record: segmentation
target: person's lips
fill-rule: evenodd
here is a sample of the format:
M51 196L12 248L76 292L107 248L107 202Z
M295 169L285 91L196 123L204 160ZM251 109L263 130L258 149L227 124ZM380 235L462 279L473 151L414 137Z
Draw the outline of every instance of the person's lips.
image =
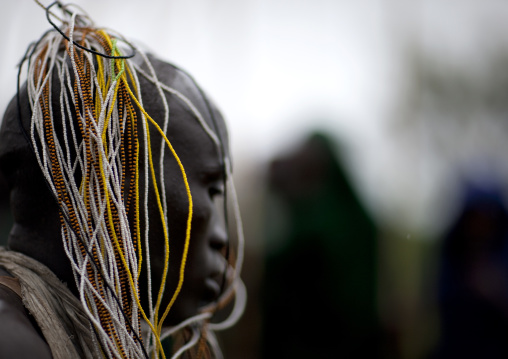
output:
M208 278L206 279L205 280L205 289L206 295L205 293L206 300L211 302L218 298L221 292L221 287L217 280L216 280L212 278Z

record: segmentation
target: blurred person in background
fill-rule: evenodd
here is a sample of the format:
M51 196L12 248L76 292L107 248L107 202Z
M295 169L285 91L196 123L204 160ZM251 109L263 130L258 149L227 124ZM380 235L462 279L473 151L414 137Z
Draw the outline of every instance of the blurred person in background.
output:
M433 358L439 359L458 358L487 358L491 359L508 358L508 215L502 187L494 184L473 183L469 180L462 190L462 202L457 217L450 225L443 239L438 282L438 301L440 324L440 338Z
M342 164L335 155L334 141L326 135L319 133L310 134L302 145L286 156L282 156L272 161L268 175L269 196L266 210L267 242L266 262L263 282L262 318L263 322L262 341L262 358L326 358L337 357L352 358L361 357L380 358L378 317L376 307L376 261L377 239L376 226L359 199Z

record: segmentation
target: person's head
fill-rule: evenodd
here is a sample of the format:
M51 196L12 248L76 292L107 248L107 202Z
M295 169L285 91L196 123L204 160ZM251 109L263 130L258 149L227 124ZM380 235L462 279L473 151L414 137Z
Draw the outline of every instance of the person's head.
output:
M214 306L230 283L233 260L229 260L226 212L221 204L230 174L230 159L226 127L221 114L189 75L172 65L139 52L134 57L126 59L119 56L131 53L134 49L126 46L120 51L113 36L90 27L81 19L74 29L74 36L87 51L72 45L57 32L46 34L35 48L29 61L27 81L11 102L5 114L0 132L0 169L9 183L14 224L9 240L9 247L33 257L49 267L89 304L89 312L102 324L109 321L113 310L121 310L128 331L137 325L135 317L146 317L157 331L157 326L176 324ZM166 318L164 312L171 307Z

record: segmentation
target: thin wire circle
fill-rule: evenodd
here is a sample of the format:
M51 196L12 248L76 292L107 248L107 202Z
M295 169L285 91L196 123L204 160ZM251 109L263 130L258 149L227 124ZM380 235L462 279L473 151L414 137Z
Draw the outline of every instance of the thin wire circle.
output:
M60 1L55 1L46 8L46 17L48 21L53 27L56 30L68 41L73 43L77 47L83 50L102 57L110 59L127 59L132 58L136 55L136 50L134 46L124 39L120 39L128 45L132 49L132 53L128 55L121 55L117 56L105 54L84 46L83 46L71 39L51 20L50 15L54 14L50 10L53 6L58 4L62 8Z

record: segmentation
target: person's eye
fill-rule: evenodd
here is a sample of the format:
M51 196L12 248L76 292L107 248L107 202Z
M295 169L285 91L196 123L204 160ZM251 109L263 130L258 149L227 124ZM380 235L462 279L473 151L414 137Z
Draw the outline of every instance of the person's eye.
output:
M214 198L218 196L222 196L224 194L224 190L223 186L219 185L217 185L209 187L209 196L212 198Z

